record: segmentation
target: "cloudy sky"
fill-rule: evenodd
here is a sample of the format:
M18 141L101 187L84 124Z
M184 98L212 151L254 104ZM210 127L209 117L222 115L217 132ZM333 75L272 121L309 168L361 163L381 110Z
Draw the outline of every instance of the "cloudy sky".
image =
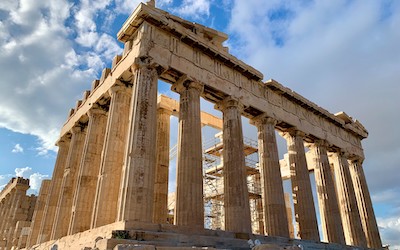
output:
M261 71L265 80L273 78L333 113L342 111L359 120L368 130L370 135L363 143L366 157L364 167L384 243L400 250L400 135L399 131L400 113L400 2L387 0L286 1L278 0L220 0L157 0L157 6L182 17L214 28L227 33L230 38L226 43L232 54ZM89 87L92 80L98 78L102 69L109 66L114 55L121 53L121 44L116 41L116 34L124 21L140 1L106 0L58 1L0 0L0 186L6 184L11 176L17 175L31 178L32 193L38 191L41 179L51 176L56 154L54 144L68 111Z

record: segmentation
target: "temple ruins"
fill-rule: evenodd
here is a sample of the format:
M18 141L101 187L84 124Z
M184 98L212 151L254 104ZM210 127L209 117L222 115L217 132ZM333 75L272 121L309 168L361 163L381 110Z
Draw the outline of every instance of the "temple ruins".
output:
M277 249L287 247L300 249L383 249L362 165L365 156L360 142L369 135L361 123L342 112L333 114L272 79L264 82L260 72L231 55L223 43L229 37L225 34L201 25L187 21L156 8L153 0L146 4L140 4L124 23L117 36L124 45L123 54L114 56L111 68L104 68L100 80L95 80L69 113L57 143L59 149L52 179L43 183L27 241L27 249L128 249L136 244L149 249L211 248L220 249L248 249L257 243L264 249ZM178 141L173 155L170 146L171 115L179 118ZM246 117L257 130L257 141L243 137L242 117ZM173 195L167 193L171 156L176 162L176 188ZM159 79L171 85L171 90L179 96L179 101L157 93ZM322 236L319 232L309 171L314 172ZM213 104L222 114L222 119L202 111L200 107L200 98ZM205 125L220 131L209 145L202 138L202 129ZM276 134L283 136L287 145L286 158L280 162ZM284 194L283 180L291 180L291 194ZM2 192L2 214L5 209ZM249 159L252 154L258 161Z
M35 195L27 195L26 192L29 188L29 180L19 177L11 179L7 185L3 189L0 194L0 249L10 249L14 246L14 249L21 249L25 247L30 228L32 218L37 198Z

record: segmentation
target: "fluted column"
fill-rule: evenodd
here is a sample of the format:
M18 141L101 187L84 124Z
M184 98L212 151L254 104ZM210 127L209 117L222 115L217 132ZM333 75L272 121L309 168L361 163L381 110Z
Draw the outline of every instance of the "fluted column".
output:
M15 190L11 190L5 197L3 201L4 203L4 210L2 214L2 216L3 220L1 221L0 236L0 241L4 239L6 227L8 223L9 218L9 212L10 212L14 197L15 197Z
M62 237L67 235L68 231L69 224L71 216L72 206L72 201L75 190L77 179L78 170L82 157L86 133L86 127L82 125L79 125L72 128L72 136L70 145L70 149L68 153L67 161L61 185L59 199L58 198L57 209L55 215L54 223L51 236L51 239L58 239Z
M156 223L166 224L168 216L168 189L169 167L169 161L170 127L170 121L171 111L161 108L157 110L157 141L156 146L157 158L155 178L154 191L154 201L153 222Z
M223 161L224 197L225 219L225 230L228 231L244 233L252 233L249 201L249 197L247 183L247 178L245 166L245 159L243 141L243 136L241 116L241 111L242 107L238 101L229 97L219 104L217 108L223 112Z
M303 137L305 136L302 132L295 130L291 130L284 134L287 141L292 187L292 192L294 205L295 217L297 228L297 234L302 239L318 241L320 240L315 209L314 204L309 173L306 160Z
M118 202L118 197L121 181L121 175L127 136L130 106L132 94L132 88L121 84L118 84L111 87L109 91L111 99L107 124L105 141L104 142L98 181L94 204L94 210L92 218L92 228L98 227L112 223L117 220Z
M326 146L324 141L320 140L310 145L313 155L314 172L316 184L319 208L323 233L325 241L334 243L345 244L343 229L340 214L332 173L329 163Z
M28 248L36 244L38 239L39 232L44 213L46 202L48 198L49 192L50 190L51 180L43 180L41 186L35 208L34 213L32 218L31 229L30 233L28 237L26 245L27 247Z
M128 140L126 148L125 161L122 174L122 179L119 202L119 220L125 220L151 222L153 214L153 207L154 185L156 162L156 140L157 124L156 120L157 106L157 95L158 73L154 66L144 62L146 59L138 58L133 68L134 76L133 92L130 115L130 120L128 136Z
M59 195L60 195L61 185L63 178L64 171L67 161L71 137L70 139L69 135L60 139L57 143L59 148L55 165L50 185L49 194L45 205L43 217L41 223L38 237L37 242L32 242L32 244L44 242L50 240L50 237L53 224L57 207Z
M280 169L278 150L276 141L275 128L276 121L271 118L263 117L253 119L253 123L257 126L258 132L258 142L259 164L261 175L262 196L264 216L265 234L271 236L276 236L289 237L288 221L287 219L285 202L282 179Z
M10 197L9 208L7 211L4 225L2 229L2 237L4 237L0 240L6 239L6 243L8 244L10 232L11 231L13 230L12 225L12 220L17 201L18 200L19 192L16 188L13 188L10 193Z
M4 214L5 208L6 210L5 203L6 198L5 195L3 199L1 199L0 204L0 216L3 216ZM1 220L0 222L0 226L2 224L4 220Z
M334 155L334 161L335 177L337 192L341 214L346 244L351 245L365 247L367 246L366 241L361 222L353 185L347 160L347 154L340 152L336 152Z
M374 212L370 195L367 184L362 165L362 161L358 159L355 159L349 162L350 170L356 198L361 219L362 224L366 238L368 247L371 248L378 249L382 248L382 244Z
M25 221L27 218L27 213L24 213L24 209L25 209L27 204L24 204L24 202L27 196L26 197L26 192L29 187L29 185L18 185L18 183L15 187L15 196L14 203L11 209L9 223L9 230L7 234L7 249L11 249L13 245L13 241L14 231L16 227L17 221L22 220L20 221Z
M96 104L88 111L89 120L87 135L85 141L82 158L79 169L77 184L75 188L75 192L72 209L71 219L69 229L69 234L73 234L90 229L94 203L96 189L101 160L101 156L104 140L107 121L107 112Z
M173 85L172 89L180 94L179 124L178 135L177 174L176 183L176 202L174 219L176 225L189 225L199 227L204 227L204 213L203 190L202 157L201 125L200 112L200 97L203 87L201 84L187 80L183 80Z

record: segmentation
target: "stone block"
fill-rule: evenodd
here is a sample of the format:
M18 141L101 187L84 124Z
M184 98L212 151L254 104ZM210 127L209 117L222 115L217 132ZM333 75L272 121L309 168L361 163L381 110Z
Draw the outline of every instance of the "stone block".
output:
M118 244L112 249L115 250L155 250L156 248L155 246L151 245L132 244Z
M122 58L122 55L116 55L113 59L112 64L112 68L110 69L114 70L117 66L119 62Z
M106 68L104 69L103 69L100 80L100 84L103 83L108 76L110 74L111 70L110 68Z

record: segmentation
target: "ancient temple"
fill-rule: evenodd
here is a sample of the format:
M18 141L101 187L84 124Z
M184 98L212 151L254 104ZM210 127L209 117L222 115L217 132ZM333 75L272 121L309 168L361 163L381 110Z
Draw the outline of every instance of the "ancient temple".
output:
M93 82L91 87L70 111L57 143L59 150L51 182L43 182L26 248L43 249L124 249L129 245L140 244L153 249L158 248L198 247L248 249L252 242L273 244L279 247L292 246L305 249L352 249L354 245L360 249L381 249L382 245L362 165L365 156L360 142L369 135L361 123L343 112L332 114L274 80L263 81L263 74L231 55L223 45L228 35L204 26L187 21L156 8L151 3L139 5L126 21L118 34L118 40L124 44L123 54L115 56L111 68L104 69L100 79ZM170 118L173 114L179 118L177 153L177 172L173 214L168 214L168 177L170 157ZM202 125L220 129L219 139L220 145L204 150L202 146ZM283 178L291 179L296 235L294 240L292 225L282 185ZM254 144L244 141L241 116L248 118L258 131L258 141ZM276 130L287 140L287 158L286 171L281 172L276 139ZM309 173L314 170L323 236L319 233ZM220 216L210 229L205 228L205 202L211 202ZM157 94L158 79L171 84L171 90L179 94L179 102ZM222 120L200 110L200 98L214 104L222 113ZM203 169L207 156L219 158L221 168ZM246 151L258 154L259 162L252 167L247 164ZM206 185L210 181L223 183L217 196Z

